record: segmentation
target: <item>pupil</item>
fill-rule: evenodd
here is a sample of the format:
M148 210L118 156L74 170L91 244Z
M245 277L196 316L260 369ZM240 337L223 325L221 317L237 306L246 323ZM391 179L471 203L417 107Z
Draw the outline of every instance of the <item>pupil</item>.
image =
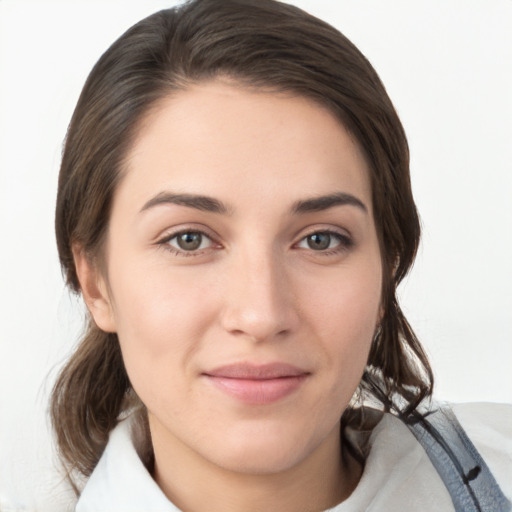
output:
M330 244L331 238L328 233L317 233L309 236L307 241L310 248L314 250L323 250L328 248Z
M178 244L181 249L189 251L198 249L200 247L202 240L202 236L200 233L196 233L190 232L192 233L184 233L178 236L177 240Z

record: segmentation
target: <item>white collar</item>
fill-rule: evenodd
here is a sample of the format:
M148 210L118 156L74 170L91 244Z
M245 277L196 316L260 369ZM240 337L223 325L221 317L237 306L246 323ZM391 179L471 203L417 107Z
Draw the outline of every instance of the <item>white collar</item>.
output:
M371 448L362 477L357 487L349 498L331 510L331 512L379 512L401 510L453 510L448 492L421 446L402 422L388 413L373 430L370 439ZM170 502L152 478L138 455L132 439L132 417L127 417L112 431L106 449L88 481L76 506L76 512L110 512L114 511L131 512L179 512L178 508Z
M100 512L104 511L141 512L180 512L167 498L155 482L140 459L132 442L131 424L130 417L119 423L111 433L107 446L103 454L88 481L76 505L76 512Z

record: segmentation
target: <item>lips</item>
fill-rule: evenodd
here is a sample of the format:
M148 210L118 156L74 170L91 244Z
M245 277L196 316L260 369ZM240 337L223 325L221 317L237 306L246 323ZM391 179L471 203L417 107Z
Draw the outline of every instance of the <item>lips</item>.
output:
M222 366L202 374L209 383L222 392L246 404L255 405L263 405L273 403L282 399L297 391L308 376L309 372L289 364L277 362L263 365L256 365L245 363Z

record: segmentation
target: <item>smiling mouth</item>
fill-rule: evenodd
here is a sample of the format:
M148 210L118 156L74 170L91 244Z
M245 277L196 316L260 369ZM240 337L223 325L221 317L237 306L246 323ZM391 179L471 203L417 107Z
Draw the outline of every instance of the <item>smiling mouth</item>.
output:
M248 405L262 405L274 403L288 396L296 391L311 373L294 366L284 363L275 363L260 365L242 363L220 367L202 374L211 384L222 392Z

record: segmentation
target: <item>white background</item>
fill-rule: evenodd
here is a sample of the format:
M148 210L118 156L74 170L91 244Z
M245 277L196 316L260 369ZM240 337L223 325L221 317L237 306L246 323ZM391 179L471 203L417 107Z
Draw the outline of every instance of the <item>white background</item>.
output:
M403 308L426 348L435 370L438 398L453 401L512 401L512 0L298 0L294 3L335 25L359 47L377 69L403 121L411 146L413 187L423 226L423 241L415 268L401 290ZM61 147L71 114L87 74L101 53L129 26L151 12L173 4L162 1L129 2L0 0L0 414L0 506L7 496L27 505L40 485L51 479L49 454L46 412L47 396L57 369L72 349L83 317L79 301L67 295L61 277L53 234L53 214ZM59 499L56 493L41 509L45 510Z

